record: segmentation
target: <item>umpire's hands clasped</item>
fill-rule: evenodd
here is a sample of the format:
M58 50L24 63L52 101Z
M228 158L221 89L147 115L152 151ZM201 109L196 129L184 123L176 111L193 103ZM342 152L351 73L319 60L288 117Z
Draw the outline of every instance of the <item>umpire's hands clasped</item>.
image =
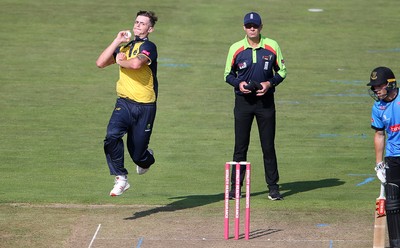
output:
M263 88L256 91L256 96L262 96L268 91L271 86L271 83L268 81L264 81L266 82L261 82L260 84L262 87ZM250 94L252 91L248 89L245 88L245 87L248 83L244 81L242 81L239 85L239 89L242 93L246 94Z

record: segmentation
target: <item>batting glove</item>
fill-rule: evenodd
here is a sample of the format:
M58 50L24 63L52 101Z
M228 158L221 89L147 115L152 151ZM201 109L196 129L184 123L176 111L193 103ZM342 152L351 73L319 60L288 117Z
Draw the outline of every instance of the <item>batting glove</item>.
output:
M375 170L377 174L378 179L383 183L387 182L386 181L386 164L382 161L378 163L377 162L375 169Z

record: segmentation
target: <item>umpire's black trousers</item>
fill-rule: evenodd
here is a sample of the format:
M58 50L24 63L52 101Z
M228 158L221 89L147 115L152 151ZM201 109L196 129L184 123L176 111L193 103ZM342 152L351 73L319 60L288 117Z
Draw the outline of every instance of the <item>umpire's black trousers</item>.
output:
M275 149L275 145L276 113L274 99L274 94L267 94L260 97L253 95L236 95L235 99L234 116L235 142L233 161L247 161L247 154L250 138L251 129L254 117L256 118L263 155L265 178L267 185L269 189L278 189L279 175L277 165L277 161ZM235 186L235 178L236 172L232 168L231 185ZM241 166L241 186L243 183L245 172L245 166Z

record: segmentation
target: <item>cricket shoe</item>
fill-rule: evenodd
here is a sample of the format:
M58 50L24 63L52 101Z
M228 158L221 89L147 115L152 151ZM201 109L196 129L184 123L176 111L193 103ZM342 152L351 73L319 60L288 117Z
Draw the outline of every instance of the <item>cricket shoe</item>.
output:
M150 168L143 168L139 166L136 167L137 174L142 175L146 173L149 169Z
M116 176L114 181L115 183L113 188L110 193L110 196L114 197L120 195L130 188L130 184L128 183L127 178L126 176Z
M137 174L142 175L146 173L149 169L150 168L143 168L139 166L136 167ZM152 149L148 149L148 151L152 156L154 153Z
M231 190L229 193L229 199L232 200L236 199L236 194L235 190ZM240 191L240 197L238 198L242 198L242 195Z
M270 190L268 197L269 199L274 201L277 200L283 200L283 198L280 193L278 189L274 189Z

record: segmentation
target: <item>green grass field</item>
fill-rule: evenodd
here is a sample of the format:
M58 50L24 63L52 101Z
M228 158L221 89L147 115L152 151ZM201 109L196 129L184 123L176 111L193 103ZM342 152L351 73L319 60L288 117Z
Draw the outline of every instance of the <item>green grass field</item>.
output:
M379 192L378 180L368 181L374 174L373 132L370 128L370 111L373 101L368 95L366 86L371 69L382 65L391 67L396 75L400 78L398 31L400 2L396 0L380 0L322 1L302 0L280 1L274 0L245 2L230 0L213 1L153 0L143 1L67 0L61 1L39 0L2 0L0 4L0 38L2 42L0 53L0 169L1 173L0 188L0 242L11 247L20 247L18 236L33 241L40 248L43 243L38 236L25 234L36 228L15 223L22 214L13 210L14 203L39 205L56 204L103 205L164 205L196 212L198 206L213 209L222 208L224 162L231 160L233 147L233 90L222 78L229 45L243 37L242 23L244 14L253 10L260 13L264 22L263 34L278 41L282 49L288 71L288 78L276 89L277 129L276 145L281 178L280 184L285 200L280 202L268 202L257 129L255 124L248 156L253 165L252 184L252 211L273 211L278 214L291 213L349 213L354 215L354 220L372 220L375 199ZM121 29L131 29L136 12L143 9L154 10L160 18L150 39L157 44L159 52L159 96L157 117L150 146L155 152L157 162L148 174L140 177L135 174L134 166L126 155L132 188L121 197L112 198L107 195L113 184L103 153L103 140L106 128L115 100L115 82L119 72L115 65L105 69L98 69L95 64L97 57ZM68 229L54 234L65 247L69 247L66 237L70 234ZM339 223L344 216L334 214L328 219L315 219L315 223L321 221ZM323 12L308 12L309 8L322 8Z

